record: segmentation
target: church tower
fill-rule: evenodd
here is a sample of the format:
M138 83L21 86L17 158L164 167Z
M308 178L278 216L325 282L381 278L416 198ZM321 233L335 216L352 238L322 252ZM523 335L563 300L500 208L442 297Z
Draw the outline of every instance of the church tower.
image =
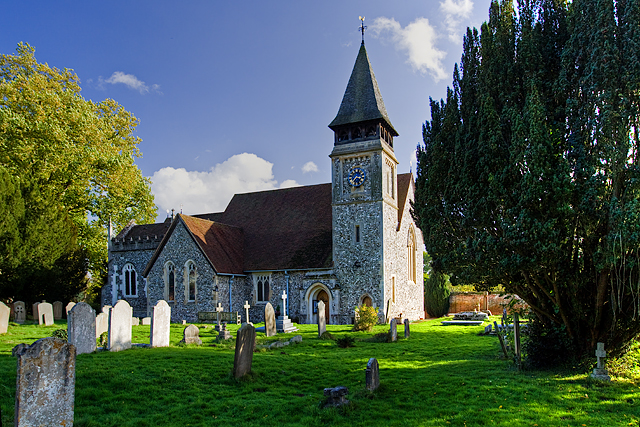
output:
M330 157L332 161L332 205L334 270L340 289L340 304L342 313L351 313L355 306L364 304L378 306L380 319L385 319L395 286L396 279L391 266L391 252L398 222L397 160L393 151L394 137L399 135L392 125L383 102L363 41L360 49L337 115L329 126L334 132L334 146ZM349 323L353 320L346 314L340 323Z

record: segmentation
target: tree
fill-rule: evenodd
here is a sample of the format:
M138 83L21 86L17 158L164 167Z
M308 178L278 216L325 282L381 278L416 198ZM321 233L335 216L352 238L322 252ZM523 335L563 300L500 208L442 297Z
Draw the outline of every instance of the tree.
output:
M441 102L431 101L431 119L423 127L424 145L418 147L417 188L413 214L424 232L426 249L433 258L432 268L450 274L452 283L475 283L487 287L502 284L508 292L521 296L545 326L562 326L580 355L590 355L599 340L616 352L640 332L640 178L638 167L640 87L640 0L574 0L540 0L520 2L517 14L512 1L492 2L488 20L480 30L467 30L460 67L455 67L453 85Z
M106 228L110 219L116 227L122 227L132 220L148 222L153 219L155 209L148 179L143 177L134 162L141 154L138 148L140 139L132 134L138 122L136 118L110 98L97 104L80 96L79 78L69 69L60 70L37 62L34 55L35 49L27 44L19 43L16 55L0 55L0 164L20 187L25 180L35 190L44 195L42 199L32 198L33 204L27 208L27 212L36 212L45 200L54 204L50 208L70 220L70 235L77 236L78 248L85 253L94 277L98 277L106 259ZM31 253L49 243L30 241L25 250ZM67 261L75 257L71 253L65 252ZM0 271L0 282L5 281L4 272ZM0 297L12 297L4 292ZM2 253L7 258L11 253ZM75 261L76 267L83 264Z

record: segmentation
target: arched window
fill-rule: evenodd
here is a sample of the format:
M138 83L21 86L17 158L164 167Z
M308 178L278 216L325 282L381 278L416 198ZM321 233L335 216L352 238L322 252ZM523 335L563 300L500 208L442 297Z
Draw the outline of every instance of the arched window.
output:
M185 286L185 299L189 302L195 302L197 294L197 272L195 263L192 261L187 261L185 268L184 280Z
M164 271L165 289L165 297L167 301L175 301L175 265L171 262L166 262Z
M264 275L254 276L254 282L256 287L255 292L256 298L256 302L266 302L270 300L270 274Z
M132 297L137 295L137 281L136 272L132 264L128 263L123 267L123 280L125 288L125 296Z
M416 283L417 274L416 269L417 269L416 256L416 243L415 230L412 228L410 228L408 238L408 242L407 246L408 250L407 257L408 263L408 279Z

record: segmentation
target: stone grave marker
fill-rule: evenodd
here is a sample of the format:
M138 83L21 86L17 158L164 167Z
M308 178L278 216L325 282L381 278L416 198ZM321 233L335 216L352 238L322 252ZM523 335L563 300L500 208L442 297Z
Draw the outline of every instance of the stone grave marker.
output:
M247 374L251 371L252 361L255 343L256 335L254 326L245 322L237 332L234 362L233 374L235 378L240 378Z
M390 324L390 329L389 333L391 342L393 342L397 341L397 322L395 318L392 318Z
M276 328L275 313L273 307L271 303L267 302L264 313L265 321L265 333L267 337L276 335Z
M76 303L74 302L70 302L66 305L65 310L67 317L69 312L73 307Z
M370 391L376 390L379 386L379 367L377 359L373 358L369 358L365 372L365 377L366 389Z
M104 332L108 332L108 328L109 320L108 313L100 312L96 317L96 328L95 332L96 338L97 340Z
M200 345L203 343L199 337L199 328L195 325L191 324L185 328L183 332L183 338L182 342L186 344L195 344Z
M233 338L231 334L227 329L227 325L226 322L222 322L218 336L218 339L223 340L225 340Z
M326 330L325 308L325 303L321 300L319 301L318 302L317 308L318 314L318 337L321 337L322 335Z
M39 315L38 314L38 310L37 306L40 304L37 302L32 304L32 312L33 320L34 322L38 322Z
M38 321L40 325L51 326L54 324L53 308L51 303L44 302L37 305L38 317Z
M21 344L15 347L12 351L13 356L17 358L17 373L15 407L15 426L21 427L34 426L73 426L74 415L75 373L76 350L73 345L56 338L49 337L38 340L31 345Z
M140 324L143 325L151 325L151 317L145 317L141 319Z
M246 323L251 323L249 319L249 308L251 307L246 299L244 306L243 307L245 310Z
M80 302L74 306L72 310L68 313L68 321L67 325L68 335L68 342L76 347L76 354L93 353L96 349L96 319L95 310L88 304L84 302Z
M110 309L113 307L110 305L106 305L102 307L102 312L108 314Z
M410 323L409 319L404 319L404 335L405 339L409 339L410 337Z
M131 321L131 325L134 326L139 326L140 323L140 319L137 317L132 317Z
M223 312L223 308L220 302L218 304L215 309L217 318L217 324L215 328L218 333L221 329L220 314L221 313Z
M22 301L17 301L15 302L14 303L14 311L15 315L14 322L21 324L25 322L26 320L26 307L24 302Z
M108 347L109 351L121 351L131 348L131 343L132 331L131 327L132 309L126 300L119 300L114 307L110 309L109 316L109 334Z
M56 301L52 304L53 306L53 310L54 320L61 320L63 317L63 303L60 301Z
M4 303L0 301L0 334L2 334L7 333L8 329L9 317L10 317L11 309L6 305Z
M159 300L153 308L153 313L151 325L150 342L151 347L168 347L170 342L170 330L171 308L167 302L163 300Z
M598 341L597 348L595 354L597 358L597 365L596 367L591 375L592 378L604 381L612 381L605 367L603 359L606 357L606 352L604 348L604 343Z
M340 386L333 388L324 388L324 396L327 397L327 401L324 407L336 407L344 405L349 403L349 400L345 398L348 393L348 388L344 386Z
M286 314L286 307L287 295L284 290L281 297L282 299L282 315L277 318L276 323L276 329L278 332L289 333L298 330L293 324Z

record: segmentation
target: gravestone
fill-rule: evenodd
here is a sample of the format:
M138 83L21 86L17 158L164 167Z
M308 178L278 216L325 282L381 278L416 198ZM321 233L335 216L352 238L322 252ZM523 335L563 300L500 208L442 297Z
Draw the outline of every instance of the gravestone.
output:
M247 299L243 307L245 310L246 323L251 323L249 319L249 312L250 304L249 306Z
M284 290L281 297L282 299L282 315L277 318L276 323L276 331L284 333L290 333L298 330L293 324L286 314L286 305L287 295Z
M76 350L73 345L56 338L48 337L39 340L31 345L21 344L13 348L12 355L17 357L17 373L15 407L15 426L21 427L34 426L73 426L74 415L75 373Z
M379 367L377 359L373 358L369 358L365 372L365 377L366 389L370 391L376 390L379 386Z
M349 403L349 400L346 399L346 395L348 394L348 387L341 386L333 388L324 388L324 396L327 397L327 402L324 407L336 407L344 405Z
M592 378L603 381L612 381L605 367L603 359L606 357L606 352L604 348L604 343L598 341L596 351L597 363L596 367L591 375Z
M44 302L37 305L38 319L39 325L52 326L54 323L53 309L52 304Z
M220 315L223 311L223 307L222 306L219 302L215 309L216 313L217 320L217 324L215 328L215 330L219 332L221 329Z
M142 317L140 324L143 325L151 325L151 317L144 317L143 319Z
M96 339L100 337L104 332L108 332L108 327L109 321L108 313L100 312L96 317L96 329L95 331Z
M52 304L53 306L53 310L54 320L61 320L63 317L63 303L60 301L56 301Z
M405 339L409 339L410 337L410 323L409 319L405 319L404 322L404 335Z
M102 312L108 314L110 309L113 307L110 305L106 305L102 307Z
M11 309L6 305L2 302L0 300L0 334L5 334L8 330L8 326Z
M180 342L187 344L195 344L200 345L203 343L199 337L199 328L195 325L191 324L185 328L183 332L183 340Z
M222 322L219 332L218 337L218 339L223 340L231 339L233 338L231 334L227 329L226 326L227 326L226 322Z
M140 319L137 317L132 317L131 321L131 325L134 326L139 326L140 323Z
M321 300L319 301L318 302L317 308L318 314L318 337L321 337L322 335L326 330L325 308L325 303Z
M26 307L24 302L22 301L17 301L15 302L14 303L14 311L15 315L14 322L21 324L23 324L26 320Z
M390 329L389 334L391 342L393 342L397 341L397 322L395 318L393 319L391 319L390 325Z
M266 302L264 314L265 320L265 333L267 337L276 335L276 328L275 313L273 307L270 302Z
M252 360L255 344L256 334L254 326L245 322L237 332L234 362L233 374L235 378L240 378L247 374L251 371Z
M109 310L109 334L108 347L109 351L121 351L131 348L131 341L132 331L131 327L132 309L126 300L120 300Z
M39 319L38 313L38 309L37 307L39 303L37 302L32 305L32 314L34 322L38 322L38 317Z
M88 303L80 302L74 306L68 314L67 326L68 338L68 342L76 347L76 354L93 353L96 349L96 318L95 311Z
M153 308L153 313L151 325L150 342L151 347L168 347L170 342L170 330L171 308L167 302L163 300L159 300Z
M68 315L69 311L73 308L76 303L74 302L70 302L66 305L65 310L66 314L68 318Z

